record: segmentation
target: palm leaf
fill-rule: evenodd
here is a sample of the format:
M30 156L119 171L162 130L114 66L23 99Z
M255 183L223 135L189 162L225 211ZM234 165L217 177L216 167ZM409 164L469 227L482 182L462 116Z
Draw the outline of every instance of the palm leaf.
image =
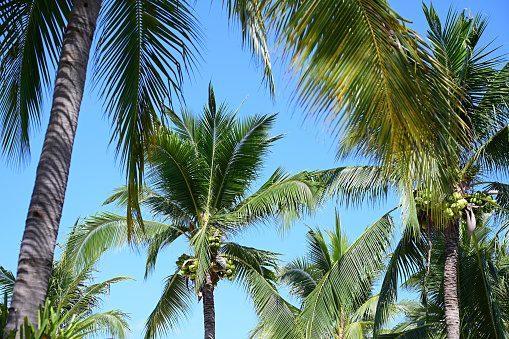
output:
M385 275L380 290L378 302L376 308L376 314L374 318L374 337L376 338L381 328L386 321L390 311L390 307L397 301L398 291L398 286L400 279L408 278L414 271L423 268L422 258L424 254L423 242L415 238L411 227L406 227L402 237L391 256L385 272Z
M145 338L153 338L167 333L171 330L175 328L182 318L186 318L190 311L190 307L194 293L191 292L187 287L186 279L177 272L167 278L161 297L159 301L147 320L145 327Z
M332 267L321 280L314 291L304 301L301 314L302 321L305 322L307 336L318 337L325 333L330 333L331 326L336 320L341 318L341 310L348 312L355 309L363 303L365 297L371 290L371 281L383 266L383 256L390 242L394 229L394 225L390 216L387 214L370 226L366 230L348 249L340 259Z
M0 134L1 152L8 159L17 158L22 161L29 158L30 150L29 134L40 124L40 110L45 91L52 85L52 78L53 68L57 63L65 27L70 11L72 1L66 0L47 1L43 0L7 0L0 3L0 30L2 34L0 38Z
M77 227L69 242L71 255L76 257L77 262L88 262L106 249L120 249L126 246L129 242L129 229L127 217L122 216L111 213L99 213L94 216L91 216L84 220L83 224ZM148 245L150 237L163 232L171 228L179 232L177 227L152 221L143 221L143 228L137 220L133 225L131 236L131 245L134 247L142 247Z
M259 250L232 243L228 243L224 247L225 254L237 262L237 268L238 272L236 276L235 281L245 289L252 301L258 317L258 323L257 328L251 332L250 337L255 338L259 337L268 331L276 338L295 338L300 337L300 333L295 325L295 316L298 310L280 296L274 284L276 277L272 269L276 267L278 259L275 253Z
M381 166L348 166L315 172L317 181L323 184L326 189L324 192L325 198L336 197L340 203L344 203L347 207L351 205L357 205L367 200L373 202L384 200L390 192L391 188L396 186L397 180L391 175Z
M263 66L264 81L269 88L271 95L275 97L275 90L270 55L267 40L267 31L265 25L265 14L267 1L263 0L223 0L223 6L226 4L230 21L234 18L239 21L242 31L242 41L243 45L247 45L255 58Z
M0 267L0 294L3 295L5 294L9 299L12 294L15 280L14 274L11 271L7 270L1 266Z
M125 164L129 190L128 219L130 223L132 211L141 219L138 207L138 189L143 184L144 159L143 155L146 148L153 144L153 136L158 128L158 116L162 110L161 103L168 99L172 90L180 97L181 85L184 74L195 66L197 50L196 45L200 44L201 36L201 29L187 2L183 1L144 0L140 1L130 0L126 1L110 1L106 2L100 24L101 30L95 61L97 67L93 78L100 87L101 96L106 100L106 109L114 124L112 140L117 140L116 152Z
M385 0L344 1L340 2L305 0L303 1L277 1L269 14L284 56L289 58L292 70L299 75L296 90L299 102L306 108L310 116L327 123L330 132L339 132L343 137L339 145L341 155L361 154L371 159L381 160L386 164L405 167L414 153L422 151L450 160L450 135L462 145L467 141L463 134L464 126L454 113L454 107L460 106L456 97L457 87L446 70L427 52L428 48L422 39L404 25L404 20L391 9Z
M304 171L291 176L282 169L278 168L272 175L262 186L262 187L239 203L235 209L227 214L218 213L214 219L220 226L229 232L237 232L244 226L266 221L270 218L274 218L278 223L283 231L287 229L293 221L305 214L312 214L319 203L320 191L320 185L313 180L313 175Z

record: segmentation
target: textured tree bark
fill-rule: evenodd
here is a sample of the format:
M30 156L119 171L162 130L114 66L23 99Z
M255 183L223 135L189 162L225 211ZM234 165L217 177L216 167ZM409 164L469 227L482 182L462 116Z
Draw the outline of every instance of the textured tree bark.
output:
M203 305L204 319L205 339L215 339L215 318L214 295L214 288L211 277L208 273L205 282L202 293L203 293Z
M55 83L50 119L38 165L34 188L30 204L20 251L17 273L7 325L7 330L19 328L25 316L29 322L37 324L39 305L45 301L52 263L68 178L72 151L76 130L78 117L84 89L89 55L102 0L75 0L72 7L67 28L64 35Z
M460 320L458 294L458 264L459 232L459 222L455 221L454 223L445 229L445 254L444 277L444 295L445 319L448 339L460 339Z

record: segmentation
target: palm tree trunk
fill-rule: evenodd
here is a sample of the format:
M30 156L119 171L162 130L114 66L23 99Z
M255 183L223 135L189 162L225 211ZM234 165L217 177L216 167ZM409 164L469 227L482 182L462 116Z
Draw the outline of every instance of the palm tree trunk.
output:
M40 304L44 304L52 265L56 240L63 206L79 112L83 94L90 51L102 0L75 0L72 7L67 28L63 38L62 48L56 78L50 118L37 171L36 178L19 255L18 268L8 320L7 329L19 328L25 316L29 322L37 324L38 310Z
M204 319L205 339L215 339L215 318L214 295L214 288L210 274L207 275L203 289L203 305Z
M459 222L455 221L454 223L445 229L445 255L444 278L444 294L445 320L448 339L459 339L460 335L460 320L458 296L458 272L459 226Z

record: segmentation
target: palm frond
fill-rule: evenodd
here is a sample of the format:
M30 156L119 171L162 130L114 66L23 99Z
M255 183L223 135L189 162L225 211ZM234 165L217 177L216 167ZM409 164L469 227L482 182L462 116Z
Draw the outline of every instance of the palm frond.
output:
M15 278L14 274L10 271L0 266L0 294L3 296L5 293L9 299L12 294L15 280Z
M318 282L323 276L323 271L317 269L309 263L305 257L301 258L298 258L292 261L282 269L279 275L279 283L290 289L289 294L303 300L315 289Z
M405 168L413 154L421 151L427 154L435 154L439 158L451 159L450 148L450 136L461 144L466 144L463 124L452 111L460 105L456 97L458 90L449 73L427 52L428 48L424 42L416 33L405 26L404 20L391 9L386 1L376 0L331 2L327 1L304 0L276 2L269 13L284 56L289 58L292 70L300 76L297 85L298 100L315 119L326 122L330 131L341 133L340 155L361 154L370 159Z
M406 227L402 237L391 256L385 271L385 275L380 290L378 302L376 308L376 314L374 318L374 337L376 338L380 330L387 319L392 305L396 302L398 294L398 286L400 279L406 279L416 270L423 269L423 263L422 259L425 249L420 239L413 236L412 228Z
M126 246L129 242L129 226L126 217L111 213L103 212L87 218L76 228L69 242L69 248L71 255L76 257L78 262L89 262L91 258L96 257L98 253L102 253L106 249L120 249ZM152 221L143 221L143 227L137 220L133 225L133 233L131 233L131 246L139 248L148 245L150 237L165 231L172 227L169 225Z
M189 315L191 303L194 295L191 290L188 289L185 278L177 272L167 278L161 297L159 301L147 320L145 327L145 339L154 338L167 333L175 328L181 320Z
M509 161L507 160L509 157L509 125L506 125L494 134L479 147L468 163L477 163L482 166L483 170L495 174L499 173L504 175L509 173L507 169L509 165Z
M128 337L130 332L130 327L128 321L129 317L126 313L116 310L99 313L86 318L86 321L91 322L90 327L87 327L86 331L96 334L101 333L121 339Z
M95 60L96 68L93 79L99 84L101 96L106 100L106 109L114 124L112 140L117 140L116 151L125 165L129 190L128 211L128 220L130 224L132 213L141 218L138 206L138 191L143 182L144 162L143 151L153 144L153 136L159 127L158 115L162 112L161 102L171 97L171 90L180 98L181 85L184 74L192 70L196 62L197 46L201 40L201 27L193 14L189 4L185 1L141 0L143 1L128 0L106 2L100 23L101 31Z
M30 133L39 126L41 117L40 110L44 96L44 92L52 83L53 68L57 63L64 31L70 11L72 1L66 0L47 1L43 0L20 1L16 0L6 0L0 6L0 59L0 138L1 152L8 160L16 158L21 161L28 159L30 152Z
M239 203L235 209L227 214L218 214L214 220L223 227L228 227L228 231L232 232L239 231L239 226L251 225L260 222L265 222L270 218L274 218L283 231L289 228L292 222L305 214L312 214L317 206L319 206L320 186L317 182L313 181L313 174L304 171L293 175L287 174L283 169L279 168L272 175L262 186L260 189ZM236 226L236 229L231 227L230 225Z
M264 81L269 88L271 95L275 97L275 91L270 54L267 39L267 31L265 25L265 16L267 0L223 0L223 6L227 6L228 16L231 21L234 18L239 21L242 31L242 41L243 45L247 45L255 58L259 62L263 68Z
M316 172L316 180L321 183L326 189L324 193L326 200L330 197L336 197L339 202L346 205L347 207L351 205L355 206L367 200L372 202L381 201L385 199L397 182L395 178L391 175L381 166L347 166Z
M295 325L295 317L299 310L293 306L282 298L278 292L274 284L276 276L273 270L276 266L278 259L274 253L259 250L252 248L241 246L237 244L229 243L224 248L224 252L230 257L237 262L238 271L235 281L245 289L252 301L258 317L258 323L257 328L250 333L250 338L258 338L267 335L267 331L271 333L271 338L299 338L303 335Z
M371 283L373 278L383 266L383 257L389 245L394 229L394 225L390 216L387 214L370 226L366 230L348 249L340 259L332 267L321 280L315 290L305 299L300 316L305 325L306 335L314 338L331 331L331 326L336 320L341 318L341 310L347 312L352 311L362 304L371 290Z

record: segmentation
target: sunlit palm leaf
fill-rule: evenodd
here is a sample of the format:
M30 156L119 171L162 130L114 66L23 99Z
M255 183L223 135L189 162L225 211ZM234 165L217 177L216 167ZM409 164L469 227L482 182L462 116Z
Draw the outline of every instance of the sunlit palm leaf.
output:
M167 333L171 330L175 328L182 319L187 317L190 311L190 307L194 294L187 286L186 279L177 272L167 278L160 300L148 318L145 328L145 338L153 338Z
M266 327L270 328L271 333L277 334L277 338L296 338L300 337L300 333L295 325L295 316L298 310L280 296L274 284L275 275L272 269L276 266L278 259L274 253L259 250L230 243L225 248L225 253L231 256L238 264L238 273L235 281L241 285L249 295L253 303L258 317L260 329ZM258 330L254 330L249 336L253 338L257 338L264 333Z
M7 270L1 266L0 267L0 293L2 296L6 293L9 299L12 294L13 289L15 280L14 274L11 271Z
M281 226L282 230L286 230L296 219L306 214L311 214L319 204L321 186L313 180L312 174L307 172L300 172L294 175L290 175L279 167L272 175L262 186L260 189L239 203L235 209L226 215L218 214L214 219L223 227L228 227L230 232L236 232L230 225L237 225L241 226L253 224L266 221L270 218L274 218Z
M384 279L381 286L377 305L376 314L374 318L374 338L378 335L382 325L386 320L390 311L391 306L397 301L398 293L398 288L400 279L406 279L416 270L423 269L423 263L422 259L425 253L425 248L422 243L422 240L415 239L412 235L413 233L412 228L407 227L404 232L402 237L391 256L385 272Z
M270 91L273 96L275 95L274 81L272 71L271 61L267 39L267 33L265 25L265 9L268 1L264 0L223 0L223 6L226 5L228 12L229 19L236 18L239 22L242 29L242 40L243 44L247 44L253 55L260 63L263 68L264 80Z
M348 249L340 259L332 267L322 279L316 288L305 300L302 308L301 317L306 324L306 333L308 337L316 338L331 331L331 325L342 316L340 311L348 312L353 310L363 303L367 293L371 291L371 282L374 274L383 267L383 256L390 242L394 229L394 225L390 216L385 215L366 230Z
M315 172L317 180L322 183L326 189L324 192L326 198L331 197L336 197L339 201L347 206L359 204L367 200L371 202L375 202L385 199L389 193L396 185L397 181L393 175L389 175L383 167L379 166L348 166Z
M326 121L330 131L341 133L343 140L339 143L342 155L356 153L404 168L413 153L420 151L447 158L451 157L449 136L454 133L455 139L465 144L461 120L451 113L459 104L455 96L457 87L448 74L428 53L424 41L402 23L402 19L389 6L385 0L344 1L340 2L306 0L302 1L277 1L270 13L279 43L293 70L299 77L296 90L300 101L315 119Z
M87 262L105 249L120 249L124 247L129 243L129 239L128 235L129 231L128 223L126 217L110 213L98 213L97 215L89 217L77 229L70 242L70 251L74 257L75 255L78 261ZM168 225L151 221L143 221L143 228L138 222L134 222L131 235L131 245L135 246L146 246L149 242L150 237L165 231L172 227ZM173 228L178 232L178 228Z

